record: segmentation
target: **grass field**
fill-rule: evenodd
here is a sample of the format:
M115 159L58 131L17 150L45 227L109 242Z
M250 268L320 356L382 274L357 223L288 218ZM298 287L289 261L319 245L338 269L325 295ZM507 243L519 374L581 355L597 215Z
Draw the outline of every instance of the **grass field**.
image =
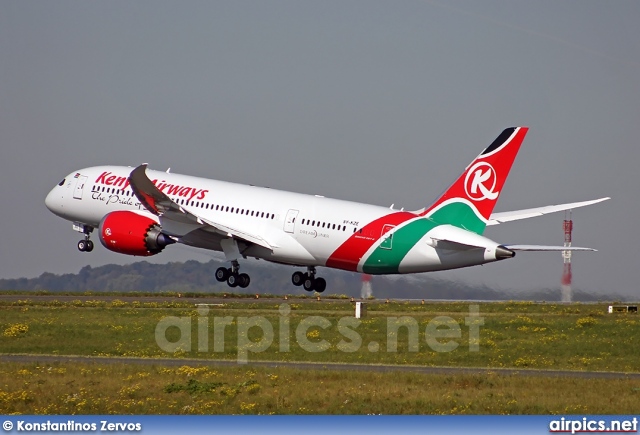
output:
M284 301L252 303L229 303L222 307L211 307L204 317L193 305L179 302L166 303L83 301L37 303L26 300L0 304L0 353L19 353L155 357L180 356L196 358L237 359L240 354L254 360L339 362L484 367L501 367L640 372L640 347L635 343L640 331L640 320L636 314L607 315L605 305L571 305L508 303L479 304L478 310L482 325L476 325L477 337L472 336L470 304L454 303L421 304L396 303L369 305L368 316L357 325L351 303L288 302L284 307L289 312L284 316L280 310ZM186 334L181 334L177 326L165 328L167 341L178 344L168 353L156 342L156 327L161 320L169 318L190 326ZM223 335L214 325L227 322ZM271 338L261 323L272 329ZM314 352L307 351L314 346L322 350ZM341 320L348 328L339 328Z
M640 330L639 316L631 314L606 314L606 305L507 303L478 304L476 308L466 303L385 303L369 305L367 317L354 324L352 304L345 300L322 304L312 300L230 302L202 311L178 299L163 303L84 300L58 301L36 301L26 298L15 302L0 302L0 353L235 359L244 354L248 360L333 362L481 367L499 367L640 372L640 347L634 344ZM0 413L286 413L498 413L635 413L640 399L640 381L500 375L439 375L253 368L247 366L207 368L63 363L57 364L7 363L0 365ZM169 353L158 345L156 330L160 321L172 324L159 334L175 347Z
M429 375L409 373L382 373L304 370L280 368L259 369L243 366L214 368L189 366L173 367L108 364L22 364L8 363L0 366L0 414L322 414L636 414L640 397L640 381L616 380L490 375Z

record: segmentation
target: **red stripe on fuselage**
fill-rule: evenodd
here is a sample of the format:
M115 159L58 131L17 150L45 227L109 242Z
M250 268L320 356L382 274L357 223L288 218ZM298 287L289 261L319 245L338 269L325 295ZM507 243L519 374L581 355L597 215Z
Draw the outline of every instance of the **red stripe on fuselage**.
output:
M364 255L381 236L384 225L391 225L396 226L418 216L416 214L408 212L395 212L377 219L366 225L362 229L357 231L337 249L332 254L326 263L327 267L337 268L356 272L358 263Z

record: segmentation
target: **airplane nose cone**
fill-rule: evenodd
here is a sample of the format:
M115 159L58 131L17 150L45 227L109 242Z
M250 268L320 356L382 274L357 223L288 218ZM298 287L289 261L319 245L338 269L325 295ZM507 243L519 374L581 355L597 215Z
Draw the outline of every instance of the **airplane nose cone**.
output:
M54 205L55 207L54 200L54 192L55 188L48 193L48 194L45 199L45 204L47 208L51 211L53 211Z
M57 187L49 192L45 199L45 204L48 209L52 212L57 215L62 215L62 211L61 196L59 191Z

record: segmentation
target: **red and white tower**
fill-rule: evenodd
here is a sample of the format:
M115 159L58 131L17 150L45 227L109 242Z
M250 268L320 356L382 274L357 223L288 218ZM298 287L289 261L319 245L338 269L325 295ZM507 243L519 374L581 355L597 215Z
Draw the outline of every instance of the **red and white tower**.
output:
M572 302L572 291L571 287L572 283L572 276L571 261L572 251L567 250L562 251L563 259L563 272L561 282L561 300L564 302ZM563 222L564 238L564 247L571 247L572 243L572 235L573 223L571 217L571 210L565 211L565 218Z

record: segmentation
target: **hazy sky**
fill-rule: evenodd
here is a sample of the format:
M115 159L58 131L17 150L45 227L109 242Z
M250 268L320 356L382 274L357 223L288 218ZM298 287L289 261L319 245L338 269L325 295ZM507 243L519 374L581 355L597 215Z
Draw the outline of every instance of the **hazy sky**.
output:
M75 245L80 238L69 223L48 212L43 201L49 190L69 172L92 165L149 163L152 168L341 198L417 210L433 201L506 126L525 125L531 127L495 210L501 211L612 196L612 201L574 211L574 244L598 248L599 252L574 254L574 285L584 290L640 295L639 238L637 224L640 209L638 187L640 104L640 1L343 1L314 2L288 1L108 1L0 1L0 214L2 225L0 278L33 277L45 272L76 272L83 266L136 261L98 246L92 254L78 252ZM515 259L480 267L431 274L436 277L481 282L507 289L558 286L562 269L560 253L520 253ZM562 213L488 228L486 235L502 243L562 244ZM151 261L207 260L207 252L172 245ZM294 270L283 267L283 280Z

